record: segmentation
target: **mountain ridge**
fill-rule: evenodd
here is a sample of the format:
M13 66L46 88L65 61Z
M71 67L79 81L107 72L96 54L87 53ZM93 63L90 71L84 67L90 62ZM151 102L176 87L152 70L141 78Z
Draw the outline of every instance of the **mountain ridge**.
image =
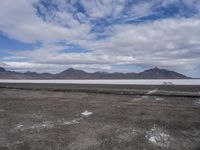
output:
M104 72L98 72L90 73L85 71L72 68L69 68L59 73L54 74L48 73L41 73L26 71L28 72L23 73L12 71L7 71L5 68L1 67L0 68L0 79L189 79L191 78L181 74L174 71L164 69L160 69L156 67L154 68L148 69L142 72L138 73L130 72L132 73L126 73L116 72L112 73Z

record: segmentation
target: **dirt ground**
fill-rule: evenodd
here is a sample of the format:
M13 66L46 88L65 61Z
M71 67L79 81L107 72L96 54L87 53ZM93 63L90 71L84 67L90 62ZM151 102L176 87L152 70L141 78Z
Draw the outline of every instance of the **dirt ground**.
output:
M103 94L84 92L55 91L41 90L33 90L1 88L0 91L0 150L200 150L200 98L196 97L171 97L143 95L127 95Z

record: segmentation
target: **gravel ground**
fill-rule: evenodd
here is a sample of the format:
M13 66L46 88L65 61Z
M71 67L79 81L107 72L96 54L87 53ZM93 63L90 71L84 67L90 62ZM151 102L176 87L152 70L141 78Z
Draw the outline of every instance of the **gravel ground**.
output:
M196 97L176 97L156 96L147 94L141 95L127 95L105 94L85 92L54 91L30 89L31 85L27 85L30 90L15 88L0 88L0 150L200 150L200 98ZM173 87L169 89L178 89L178 91L193 91L187 89L195 89L194 92L198 92L199 87ZM131 89L143 89L151 91L162 88L153 86L150 87L135 86ZM55 89L56 85L47 87ZM167 89L164 85L161 90ZM61 88L71 87L70 85ZM86 88L95 88L86 86ZM85 87L82 84L81 88Z

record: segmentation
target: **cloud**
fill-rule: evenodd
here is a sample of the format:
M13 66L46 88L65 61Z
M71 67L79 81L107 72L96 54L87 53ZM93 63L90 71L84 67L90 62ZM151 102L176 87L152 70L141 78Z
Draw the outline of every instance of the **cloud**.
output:
M2 0L0 3L0 31L4 33L10 37L24 42L31 42L33 43L38 41L47 42L51 42L63 40L73 41L77 39L80 39L84 37L86 39L90 37L90 35L88 34L90 30L90 26L85 24L79 24L75 21L73 19L70 15L70 14L60 12L56 14L56 18L60 20L66 19L66 21L69 21L72 27L71 28L63 27L62 24L55 24L51 22L46 22L36 15L36 9L32 6L37 2L39 1L35 0L28 1L24 0L19 0L15 2L11 0Z
M23 72L27 72L29 70L36 72L43 73L48 71L49 72L53 73L57 73L62 71L68 68L72 67L78 69L83 69L87 71L93 72L95 70L97 71L102 70L109 70L111 69L111 65L103 64L71 64L67 65L65 64L61 65L53 64L43 64L31 62L17 62L13 61L11 62L7 62L5 63L7 64L2 66L5 67L10 70L13 70Z
M88 0L81 0L81 3L86 11L87 15L88 15L93 18L97 18L108 17L110 16L115 17L119 15L123 10L125 6L125 2L127 1L123 0L103 0L99 1L97 0L92 1Z
M199 17L200 11L200 2L196 0L143 0L139 1L119 0L76 0L72 1L68 0L20 0L16 1L8 0L2 0L0 3L0 31L10 38L29 43L41 42L41 46L30 51L9 51L9 56L1 56L1 60L12 68L23 69L44 70L44 68L50 71L55 72L68 66L97 70L98 69L111 69L115 65L129 64L144 66L153 66L164 67L172 69L193 70L200 64L199 56L200 58L200 21ZM71 45L77 45L82 49L77 53ZM191 16L184 17L188 10L192 9ZM172 6L176 7L177 11L169 11L174 9ZM16 60L22 58L26 60L17 61ZM66 51L66 48L73 49L70 51Z
M94 48L95 53L102 54L107 54L107 55L111 61L113 56L124 56L127 60L126 62L118 60L114 63L128 63L145 65L172 68L192 69L198 64L200 63L199 56L200 58L200 45L198 41L200 40L200 20L191 18L191 19L182 18L180 19L175 18L171 19L164 19L137 25L119 25L113 26L113 33L111 37L98 41L90 43L84 43L86 46ZM128 56L132 57L132 59L127 59Z

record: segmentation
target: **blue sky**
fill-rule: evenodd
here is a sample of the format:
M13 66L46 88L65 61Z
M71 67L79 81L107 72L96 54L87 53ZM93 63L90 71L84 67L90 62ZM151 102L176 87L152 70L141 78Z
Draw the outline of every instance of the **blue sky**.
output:
M0 65L10 70L23 71L51 72L55 73L71 67L88 71L104 71L113 72L117 71L128 72L138 72L151 67L157 67L169 69L195 77L200 77L200 0L72 0L19 0L15 1L11 0L0 0Z

